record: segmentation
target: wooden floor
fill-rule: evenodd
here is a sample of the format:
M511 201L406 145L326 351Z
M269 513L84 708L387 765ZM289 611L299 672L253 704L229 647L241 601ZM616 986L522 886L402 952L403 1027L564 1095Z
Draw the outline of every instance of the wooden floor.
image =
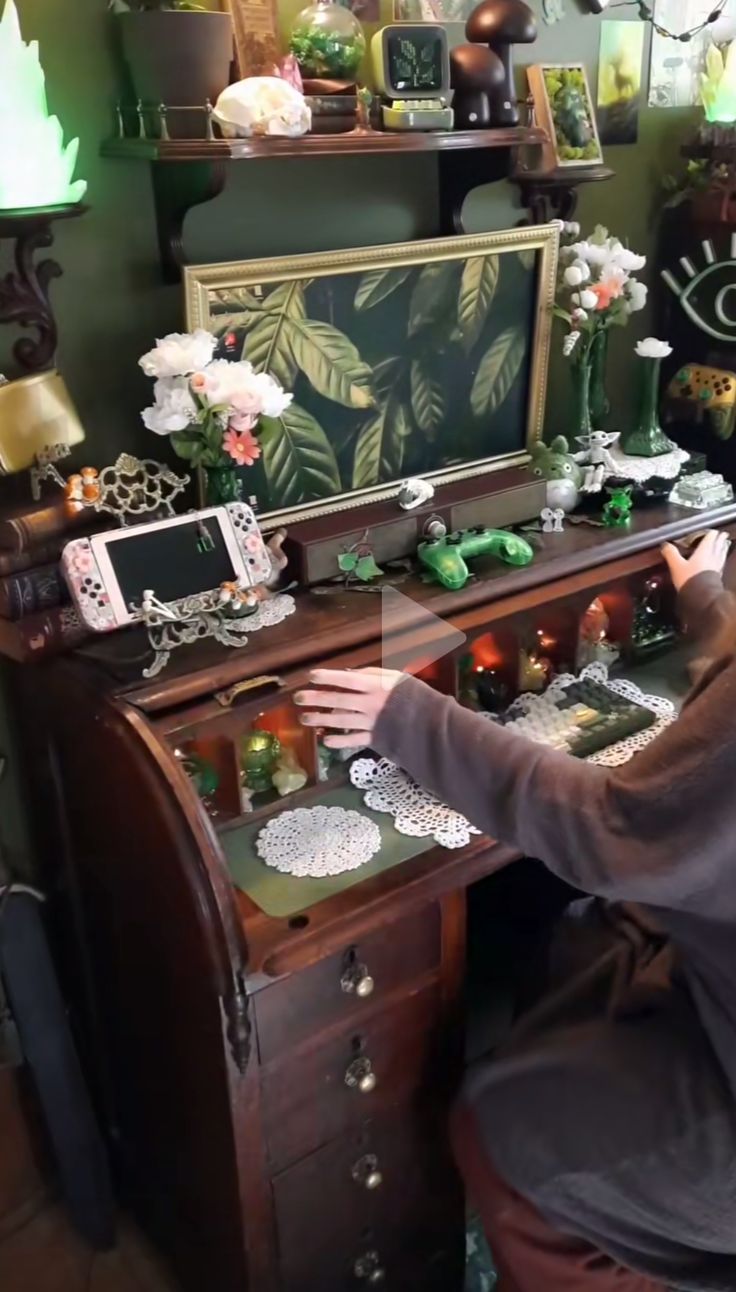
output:
M133 1225L121 1217L116 1249L99 1255L90 1250L71 1228L64 1211L54 1197L49 1161L37 1129L38 1117L29 1083L21 1072L0 1068L0 1292L177 1292L175 1287Z
M0 1240L0 1289L4 1292L177 1292L151 1251L131 1224L123 1219L119 1224L118 1247L109 1253L95 1254L73 1232L61 1208L49 1203L19 1228Z

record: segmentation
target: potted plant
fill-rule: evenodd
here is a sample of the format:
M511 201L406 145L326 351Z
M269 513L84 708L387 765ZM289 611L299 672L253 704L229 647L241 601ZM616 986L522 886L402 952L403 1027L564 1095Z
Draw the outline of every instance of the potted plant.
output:
M157 111L163 104L167 109L167 126L171 137L204 137L206 122L204 112L175 112L177 108L205 108L207 102L214 104L221 91L229 84L233 52L232 20L229 13L211 10L191 0L111 0L111 8L116 17L120 49L135 100L154 110L146 122L150 133L156 133L159 120Z

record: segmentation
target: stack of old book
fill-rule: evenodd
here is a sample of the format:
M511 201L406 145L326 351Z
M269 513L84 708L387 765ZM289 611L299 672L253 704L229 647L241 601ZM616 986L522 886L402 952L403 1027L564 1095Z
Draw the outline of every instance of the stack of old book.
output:
M0 654L20 662L27 662L72 649L86 639L88 632L71 603L60 565L60 555L65 545L75 536L100 526L100 518L92 511L63 497L55 500L31 503L0 511Z

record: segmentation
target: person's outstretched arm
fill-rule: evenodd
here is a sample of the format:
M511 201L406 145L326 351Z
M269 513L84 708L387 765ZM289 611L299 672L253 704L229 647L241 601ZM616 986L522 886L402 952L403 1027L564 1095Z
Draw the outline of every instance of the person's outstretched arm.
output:
M307 709L303 722L342 733L325 738L334 747L369 745L395 762L487 834L541 860L562 878L588 893L670 907L691 904L696 894L706 897L732 859L736 816L736 663L732 659L690 703L683 717L622 768L607 770L537 744L466 709L413 678L380 670L345 672L315 670L313 681L329 690L304 692L298 699ZM698 588L693 580L689 596L695 608ZM707 586L707 571L700 570L697 581Z

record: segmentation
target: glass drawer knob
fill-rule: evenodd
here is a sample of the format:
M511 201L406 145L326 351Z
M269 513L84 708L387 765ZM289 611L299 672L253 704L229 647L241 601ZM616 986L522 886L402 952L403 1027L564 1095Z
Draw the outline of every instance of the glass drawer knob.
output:
M370 997L375 989L375 981L364 964L355 964L346 969L341 978L341 990L347 994L354 994L363 999Z
M386 1275L385 1271L380 1262L379 1254L374 1251L369 1251L357 1259L354 1265L354 1271L356 1278L363 1281L370 1286L377 1286L384 1282Z
M369 1094L375 1090L377 1082L376 1076L369 1059L362 1057L353 1061L346 1070L345 1077L345 1083L350 1089L355 1089L362 1094Z
M363 1157L356 1162L352 1169L352 1176L356 1183L370 1191L378 1189L383 1184L383 1176L379 1168L378 1158L371 1154Z

